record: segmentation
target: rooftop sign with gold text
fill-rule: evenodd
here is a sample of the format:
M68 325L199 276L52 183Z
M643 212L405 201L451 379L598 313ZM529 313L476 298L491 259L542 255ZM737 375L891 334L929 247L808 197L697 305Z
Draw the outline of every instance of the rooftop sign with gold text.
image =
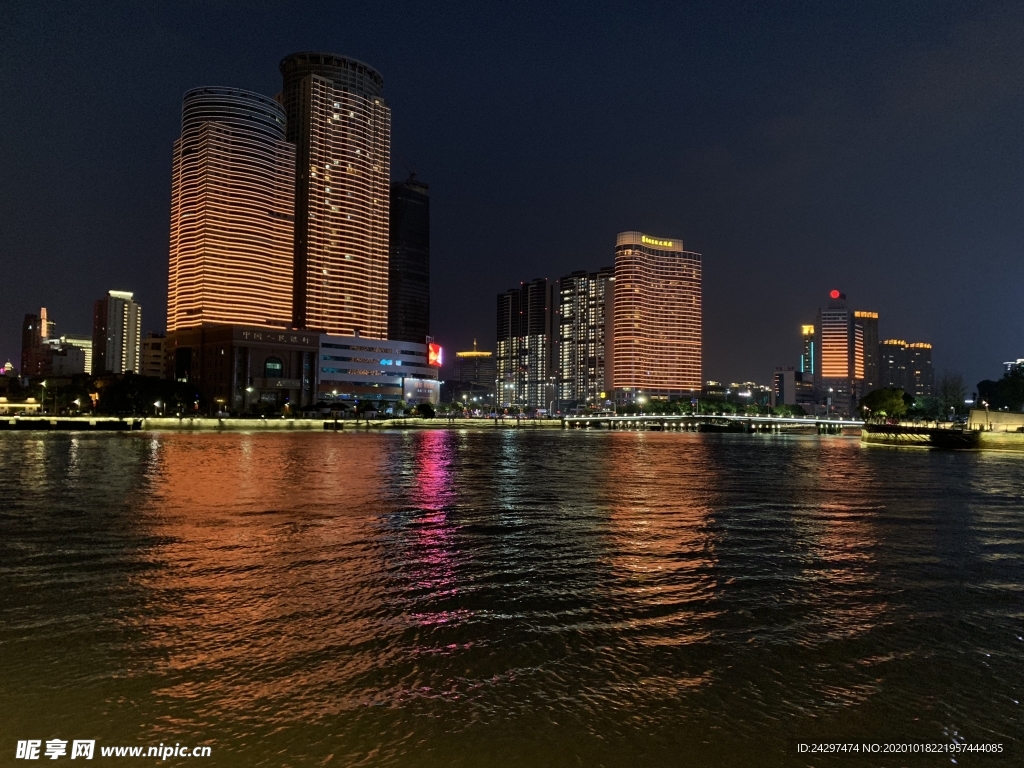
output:
M673 240L662 240L651 238L645 235L641 237L642 244L653 245L663 247L673 247Z

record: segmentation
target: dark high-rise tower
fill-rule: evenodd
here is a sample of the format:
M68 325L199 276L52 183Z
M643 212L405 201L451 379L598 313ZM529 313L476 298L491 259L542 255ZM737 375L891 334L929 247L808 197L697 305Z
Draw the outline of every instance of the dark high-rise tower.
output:
M322 53L295 53L282 60L283 89L280 98L286 113L286 137L296 146L293 322L300 328L317 328L332 334L385 338L388 331L388 254L390 111L382 96L383 78L374 68L350 58Z
M870 311L854 311L854 321L861 329L863 341L863 383L861 388L862 395L879 388L880 370L878 324L878 312Z
M422 343L429 334L430 310L430 259L429 192L428 185L415 179L415 174L411 174L408 180L391 184L389 223L390 230L388 296L388 339Z
M26 376L37 376L49 373L49 361L45 341L52 336L53 323L47 320L47 308L41 308L39 315L26 314L23 321L22 334L21 375Z

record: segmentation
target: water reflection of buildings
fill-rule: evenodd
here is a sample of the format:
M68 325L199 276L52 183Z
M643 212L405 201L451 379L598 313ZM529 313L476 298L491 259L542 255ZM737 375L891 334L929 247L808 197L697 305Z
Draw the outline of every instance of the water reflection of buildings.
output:
M430 590L435 598L456 590L454 570L456 558L453 552L455 528L448 520L448 510L454 499L453 466L459 437L455 432L430 430L410 435L415 444L414 450L402 452L407 460L414 463L412 482L409 497L413 504L415 518L409 522L415 532L415 550L404 558L410 568L409 578L417 588ZM447 611L436 616L421 615L423 621L447 620Z
M619 594L607 600L633 605L630 623L648 645L683 645L707 638L711 630L710 621L719 610L711 604L717 588L716 565L716 544L712 521L719 467L714 466L707 455L708 445L696 435L689 436L616 432L608 435L604 461L608 500L610 504L609 555L615 579L612 589Z
M787 550L790 560L783 573L787 590L777 612L786 625L786 642L822 655L819 662L799 672L804 679L793 681L808 689L805 707L833 714L837 705L846 706L863 702L880 692L887 656L872 654L837 669L830 659L835 649L853 640L862 641L891 620L890 596L879 575L887 569L877 561L882 542L879 528L884 509L879 503L879 479L869 458L854 441L808 440L795 446L791 471L781 476L775 500L788 518L789 536L794 544Z
M373 655L350 652L354 648L371 646L390 630L380 607L386 602L387 583L382 580L378 542L381 488L385 483L381 435L365 435L341 442L328 435L170 435L161 436L153 491L141 517L158 545L148 553L150 567L139 573L140 586L152 593L145 610L124 620L146 638L156 657L157 693L168 717L175 716L176 700L184 712L266 712L266 722L343 710L359 705L337 691L357 691L351 679L371 672ZM259 676L240 674L255 665L262 669Z

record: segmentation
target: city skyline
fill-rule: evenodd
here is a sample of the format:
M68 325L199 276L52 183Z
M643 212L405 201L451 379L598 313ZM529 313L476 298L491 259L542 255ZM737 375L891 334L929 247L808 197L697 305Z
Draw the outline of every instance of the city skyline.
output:
M496 55L508 76L484 83L465 66L479 51L470 44L420 66L399 51L414 33L434 41L439 33L425 18L395 22L386 35L364 22L339 35L324 35L301 13L283 24L275 14L257 13L244 22L240 38L259 44L214 54L211 41L161 62L139 56L139 72L95 104L80 100L96 88L69 89L79 134L47 126L50 106L25 95L39 75L23 67L0 81L10 102L23 104L22 121L5 127L4 145L10 154L0 252L13 277L0 319L0 355L17 363L19 330L24 314L49 305L63 332L88 333L90 299L116 285L133 291L146 309L145 331L162 329L170 147L180 128L181 93L195 87L222 83L273 95L281 88L275 63L290 50L326 49L368 61L388 80L388 105L395 110L394 179L410 164L432 183L434 333L450 349L467 348L473 336L492 349L493 294L527 277L600 269L609 259L606 243L616 231L682 232L695 250L705 253L705 379L768 381L776 364L793 364L793 330L828 287L837 283L909 338L927 338L937 347L936 370L962 370L970 383L998 376L1001 360L1018 358L1024 342L1010 291L1019 269L1020 214L1003 201L1019 199L1021 149L1005 140L1020 108L1018 67L1009 67L1007 29L1019 29L1020 9L988 5L940 18L919 19L917 42L904 54L887 52L875 73L852 54L851 78L865 75L864 87L883 86L874 106L879 151L909 182L895 182L892 195L869 201L893 171L872 166L853 172L863 148L856 140L832 166L822 158L844 134L833 120L850 106L821 101L845 77L817 44L807 43L792 57L825 57L823 80L803 75L792 101L770 110L745 91L741 95L756 117L723 134L732 110L688 81L668 87L669 101L701 107L699 118L687 121L688 137L668 167L651 161L668 148L663 133L679 121L671 106L647 115L640 145L624 143L624 124L597 114L627 82L612 81L612 94L597 95L584 68L551 51L530 63L512 45L549 36L518 17ZM920 62L951 52L973 86L939 102L926 129L910 85L945 93L920 77ZM54 233L39 226L41 183L88 137L87 167L105 157L119 157L89 179L98 194L82 195L76 174L52 189ZM755 44L732 72L714 55L702 72L734 85L777 49L753 31L753 19L738 19ZM541 136L561 137L587 125L578 147L605 168L610 183L598 182L570 153L549 155ZM104 65L109 54L68 39L79 63L73 71L63 58L45 68L72 84ZM515 145L502 143L509 130L533 121L558 89L576 89L578 108L550 114L551 127L526 130ZM866 50L880 39L844 11L821 11L812 21L828 21L821 46L844 29ZM645 26L644 18L603 13L581 26L579 46L597 40L623 20ZM10 53L22 53L43 30L36 11L20 11ZM968 109L993 118L985 128L976 120L957 133L949 127ZM955 185L922 153L951 153ZM783 58L767 73L769 94L797 62ZM771 18L767 27L791 36L810 20ZM787 206L765 180L779 167L792 203ZM104 121L100 104L109 109L115 144L90 132ZM663 64L688 61L683 51L668 46L656 54ZM174 13L153 11L158 31L178 24ZM814 138L808 154L795 153L789 137ZM722 38L726 19L704 19L713 37ZM478 110L522 117L500 126ZM702 197L689 194L679 180L700 180ZM967 198L984 183L985 212ZM558 202L578 186L586 189L576 205ZM628 72L643 76L649 65L628 63ZM31 132L48 136L44 157ZM536 108L520 89L534 83ZM532 184L542 165L551 184ZM480 94L481 104L462 106L469 92ZM478 17L464 22L467 30L489 22ZM895 35L910 23L891 18ZM541 66L552 80L535 80ZM277 38L254 37L272 28ZM824 182L838 172L839 186Z

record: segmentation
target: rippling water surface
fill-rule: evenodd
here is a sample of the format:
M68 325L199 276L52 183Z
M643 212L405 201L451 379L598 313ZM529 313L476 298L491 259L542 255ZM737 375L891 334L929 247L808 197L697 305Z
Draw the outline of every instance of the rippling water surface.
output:
M926 742L1001 742L1024 762L1024 457L873 449L844 438L632 433L426 431L372 434L0 434L0 765L13 755L16 738L94 738L105 744L205 743L214 749L206 765L257 766L774 766L827 764L797 755L792 740L831 741L849 737ZM841 759L840 765L950 765L949 757L902 761ZM959 764L1000 765L1010 759L982 757Z

